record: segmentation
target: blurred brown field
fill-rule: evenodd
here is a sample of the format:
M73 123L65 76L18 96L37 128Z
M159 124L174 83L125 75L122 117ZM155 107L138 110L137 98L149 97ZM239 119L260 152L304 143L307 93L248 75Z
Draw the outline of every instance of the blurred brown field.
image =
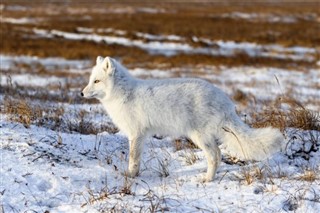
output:
M320 36L320 19L319 2L291 2L283 1L279 2L257 1L225 1L203 2L199 3L179 1L97 1L87 2L75 0L71 1L53 1L49 3L45 1L3 1L1 12L2 20L6 18L37 20L18 24L13 24L8 21L1 21L1 41L0 48L1 54L38 56L43 57L61 57L69 59L93 59L98 55L107 55L120 58L129 66L136 66L154 68L159 66L172 67L191 65L225 65L229 66L240 65L267 66L290 68L302 67L307 68L315 67L319 58ZM57 36L49 38L35 34L32 29L53 30L74 33L79 33L79 28L92 29L96 35L106 35L97 29L106 29L121 30L127 33L121 37L149 42L147 38L137 38L136 32L154 35L176 35L185 39L184 43L194 47L205 47L209 44L194 41L194 37L217 41L249 42L264 45L280 45L284 47L293 47L298 46L318 49L313 60L293 60L289 58L261 57L254 57L240 52L231 56L180 53L172 56L153 54L134 46L126 46L118 44L111 44L86 40L72 40ZM112 36L112 31L107 34Z

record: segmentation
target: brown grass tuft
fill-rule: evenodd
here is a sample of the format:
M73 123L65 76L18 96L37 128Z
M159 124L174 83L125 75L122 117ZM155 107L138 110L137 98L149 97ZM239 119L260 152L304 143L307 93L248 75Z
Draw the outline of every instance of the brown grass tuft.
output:
M313 182L317 179L317 175L315 171L311 170L305 170L305 171L299 178L299 180L311 182Z
M185 149L197 149L198 147L188 138L177 138L179 139L175 139L175 142L174 140L176 151L177 151Z
M246 105L248 101L248 95L242 91L238 89L238 90L235 91L232 98L233 98L233 100L239 103Z
M19 100L5 99L4 104L4 113L8 114L9 121L10 120L16 122L22 123L26 128L29 128L32 123L32 122L36 121L41 117L43 112L41 108L39 107L32 107L32 105L25 100Z
M71 121L72 119L64 117L64 120L67 121L67 125L70 132L77 132L81 134L97 134L101 132L105 131L112 134L116 133L120 130L111 123L102 123L99 125L93 124L92 120L88 118L89 113L85 110L81 110L77 112L76 111L74 116L79 120L75 121Z
M319 112L312 111L304 108L299 108L297 109L291 109L289 113L288 114L288 121L287 126L289 127L293 127L305 130L315 130L320 131L320 116Z
M276 105L272 108L259 113L252 113L251 117L253 118L252 126L256 128L260 128L264 127L271 126L278 128L282 131L289 127L305 130L315 130L320 131L320 113L318 112L307 109L300 104L299 102L292 98L280 99L274 104ZM289 105L289 109L285 110L281 109L281 104Z
M253 113L255 114L252 116L254 120L251 124L252 127L257 128L263 128L269 126L271 126L279 129L282 131L284 131L287 126L287 122L286 120L287 118L285 113L280 110L274 109L272 110L267 110L257 114Z

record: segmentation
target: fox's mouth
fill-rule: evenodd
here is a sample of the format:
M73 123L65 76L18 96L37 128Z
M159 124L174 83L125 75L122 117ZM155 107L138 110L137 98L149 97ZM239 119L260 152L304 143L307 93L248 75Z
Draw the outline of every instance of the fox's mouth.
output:
M93 98L94 98L98 95L95 93L89 94L85 94L82 92L81 91L81 96L88 99Z

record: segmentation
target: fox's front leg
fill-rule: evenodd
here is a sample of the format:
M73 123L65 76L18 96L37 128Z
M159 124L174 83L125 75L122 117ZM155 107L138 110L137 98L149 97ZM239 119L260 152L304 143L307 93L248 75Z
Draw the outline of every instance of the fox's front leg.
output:
M130 149L129 150L129 166L128 171L126 175L130 177L134 177L138 175L140 167L141 155L143 150L144 138L144 137L140 136L142 137L137 137L130 139L129 140Z

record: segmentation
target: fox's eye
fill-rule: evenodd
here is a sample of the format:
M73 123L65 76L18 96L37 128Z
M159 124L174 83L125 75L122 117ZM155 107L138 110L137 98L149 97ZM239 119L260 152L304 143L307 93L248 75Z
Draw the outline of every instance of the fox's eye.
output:
M99 80L95 80L94 83L99 83L101 81Z

